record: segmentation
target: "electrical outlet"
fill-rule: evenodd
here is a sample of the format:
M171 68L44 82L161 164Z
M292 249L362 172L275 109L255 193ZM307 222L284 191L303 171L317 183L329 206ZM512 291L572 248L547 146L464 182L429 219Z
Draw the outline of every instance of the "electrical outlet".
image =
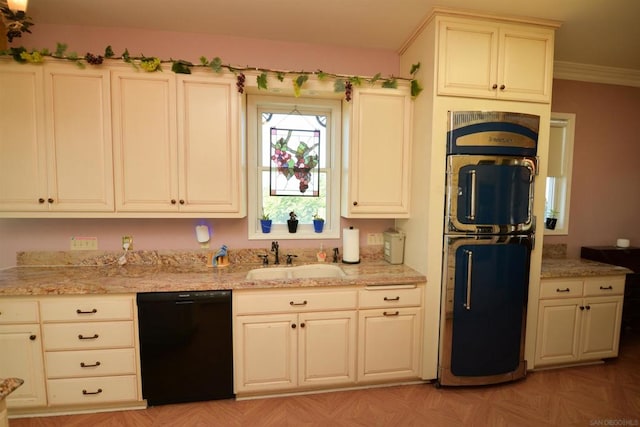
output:
M367 236L367 245L383 245L383 234L381 233L368 233Z
M133 250L133 236L128 236L126 235L122 237L122 248L125 250Z
M98 244L97 237L84 237L72 236L70 239L70 250L98 250Z

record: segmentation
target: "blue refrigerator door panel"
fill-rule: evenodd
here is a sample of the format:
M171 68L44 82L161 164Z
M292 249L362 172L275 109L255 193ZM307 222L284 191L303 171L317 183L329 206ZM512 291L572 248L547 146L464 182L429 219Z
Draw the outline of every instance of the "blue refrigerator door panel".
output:
M471 378L468 384L474 384L473 378L480 379L478 383L502 382L505 377L519 371L524 372L523 345L531 247L532 240L529 236L480 236L476 237L448 237L447 260L448 265L445 283L450 283L444 291L451 301L443 306L446 318L444 347L448 347L441 354L441 368L447 371L441 383L447 385L447 378L457 377L454 383L464 383L464 378Z
M529 158L511 158L487 156L450 156L448 165L447 206L448 232L492 234L528 232L533 226L533 184L536 171L536 160Z

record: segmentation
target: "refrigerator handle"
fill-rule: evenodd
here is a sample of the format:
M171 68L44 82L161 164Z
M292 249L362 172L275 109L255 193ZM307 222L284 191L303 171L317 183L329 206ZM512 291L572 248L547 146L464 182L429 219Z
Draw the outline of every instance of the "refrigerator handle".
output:
M466 301L464 306L467 310L471 310L471 294L472 272L472 258L473 252L470 250L466 250L467 260L467 264L466 287Z
M470 179L470 192L469 196L470 200L469 215L467 215L467 219L471 220L475 220L476 212L476 173L475 169L468 172Z

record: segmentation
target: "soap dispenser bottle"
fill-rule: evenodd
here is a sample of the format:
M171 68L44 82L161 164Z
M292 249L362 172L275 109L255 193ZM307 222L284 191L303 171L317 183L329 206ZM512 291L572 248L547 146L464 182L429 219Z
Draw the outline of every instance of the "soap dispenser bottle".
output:
M320 249L317 254L317 261L320 262L325 262L326 260L326 253L323 248L323 244L321 242L320 247Z

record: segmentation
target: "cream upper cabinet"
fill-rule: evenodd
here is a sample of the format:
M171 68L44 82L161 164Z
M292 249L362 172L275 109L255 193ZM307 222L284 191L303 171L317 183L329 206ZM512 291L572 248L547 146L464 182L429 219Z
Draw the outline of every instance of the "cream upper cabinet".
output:
M48 198L46 164L43 74L43 68L10 63L0 62L0 211L48 211Z
M409 216L411 135L412 103L408 85L401 84L398 89L372 88L355 89L350 103L344 102L343 168L342 181L342 216L352 218L405 218Z
M446 95L550 103L553 73L554 29L529 25L506 24L480 20L448 17L439 21L438 41L437 90L439 95Z
M72 65L50 64L42 66L7 64L0 65L0 115L2 122L0 126L0 211L9 212L112 212L114 208L110 108L110 83L108 70L87 69L81 70Z
M244 184L242 177L240 121L241 96L235 90L235 80L230 77L213 77L125 71L114 71L112 75L114 114L113 118L114 132L116 207L118 212L185 213L208 213L226 217L240 217L245 215Z
M112 212L114 207L111 124L110 85L109 71L105 69L89 68L79 70L70 66L54 66L45 67L46 128L48 175L48 200L51 211L98 212Z
M618 355L625 277L597 277L584 279L576 278L572 279L542 280L538 313L538 322L535 359L535 366L563 364L614 357Z

